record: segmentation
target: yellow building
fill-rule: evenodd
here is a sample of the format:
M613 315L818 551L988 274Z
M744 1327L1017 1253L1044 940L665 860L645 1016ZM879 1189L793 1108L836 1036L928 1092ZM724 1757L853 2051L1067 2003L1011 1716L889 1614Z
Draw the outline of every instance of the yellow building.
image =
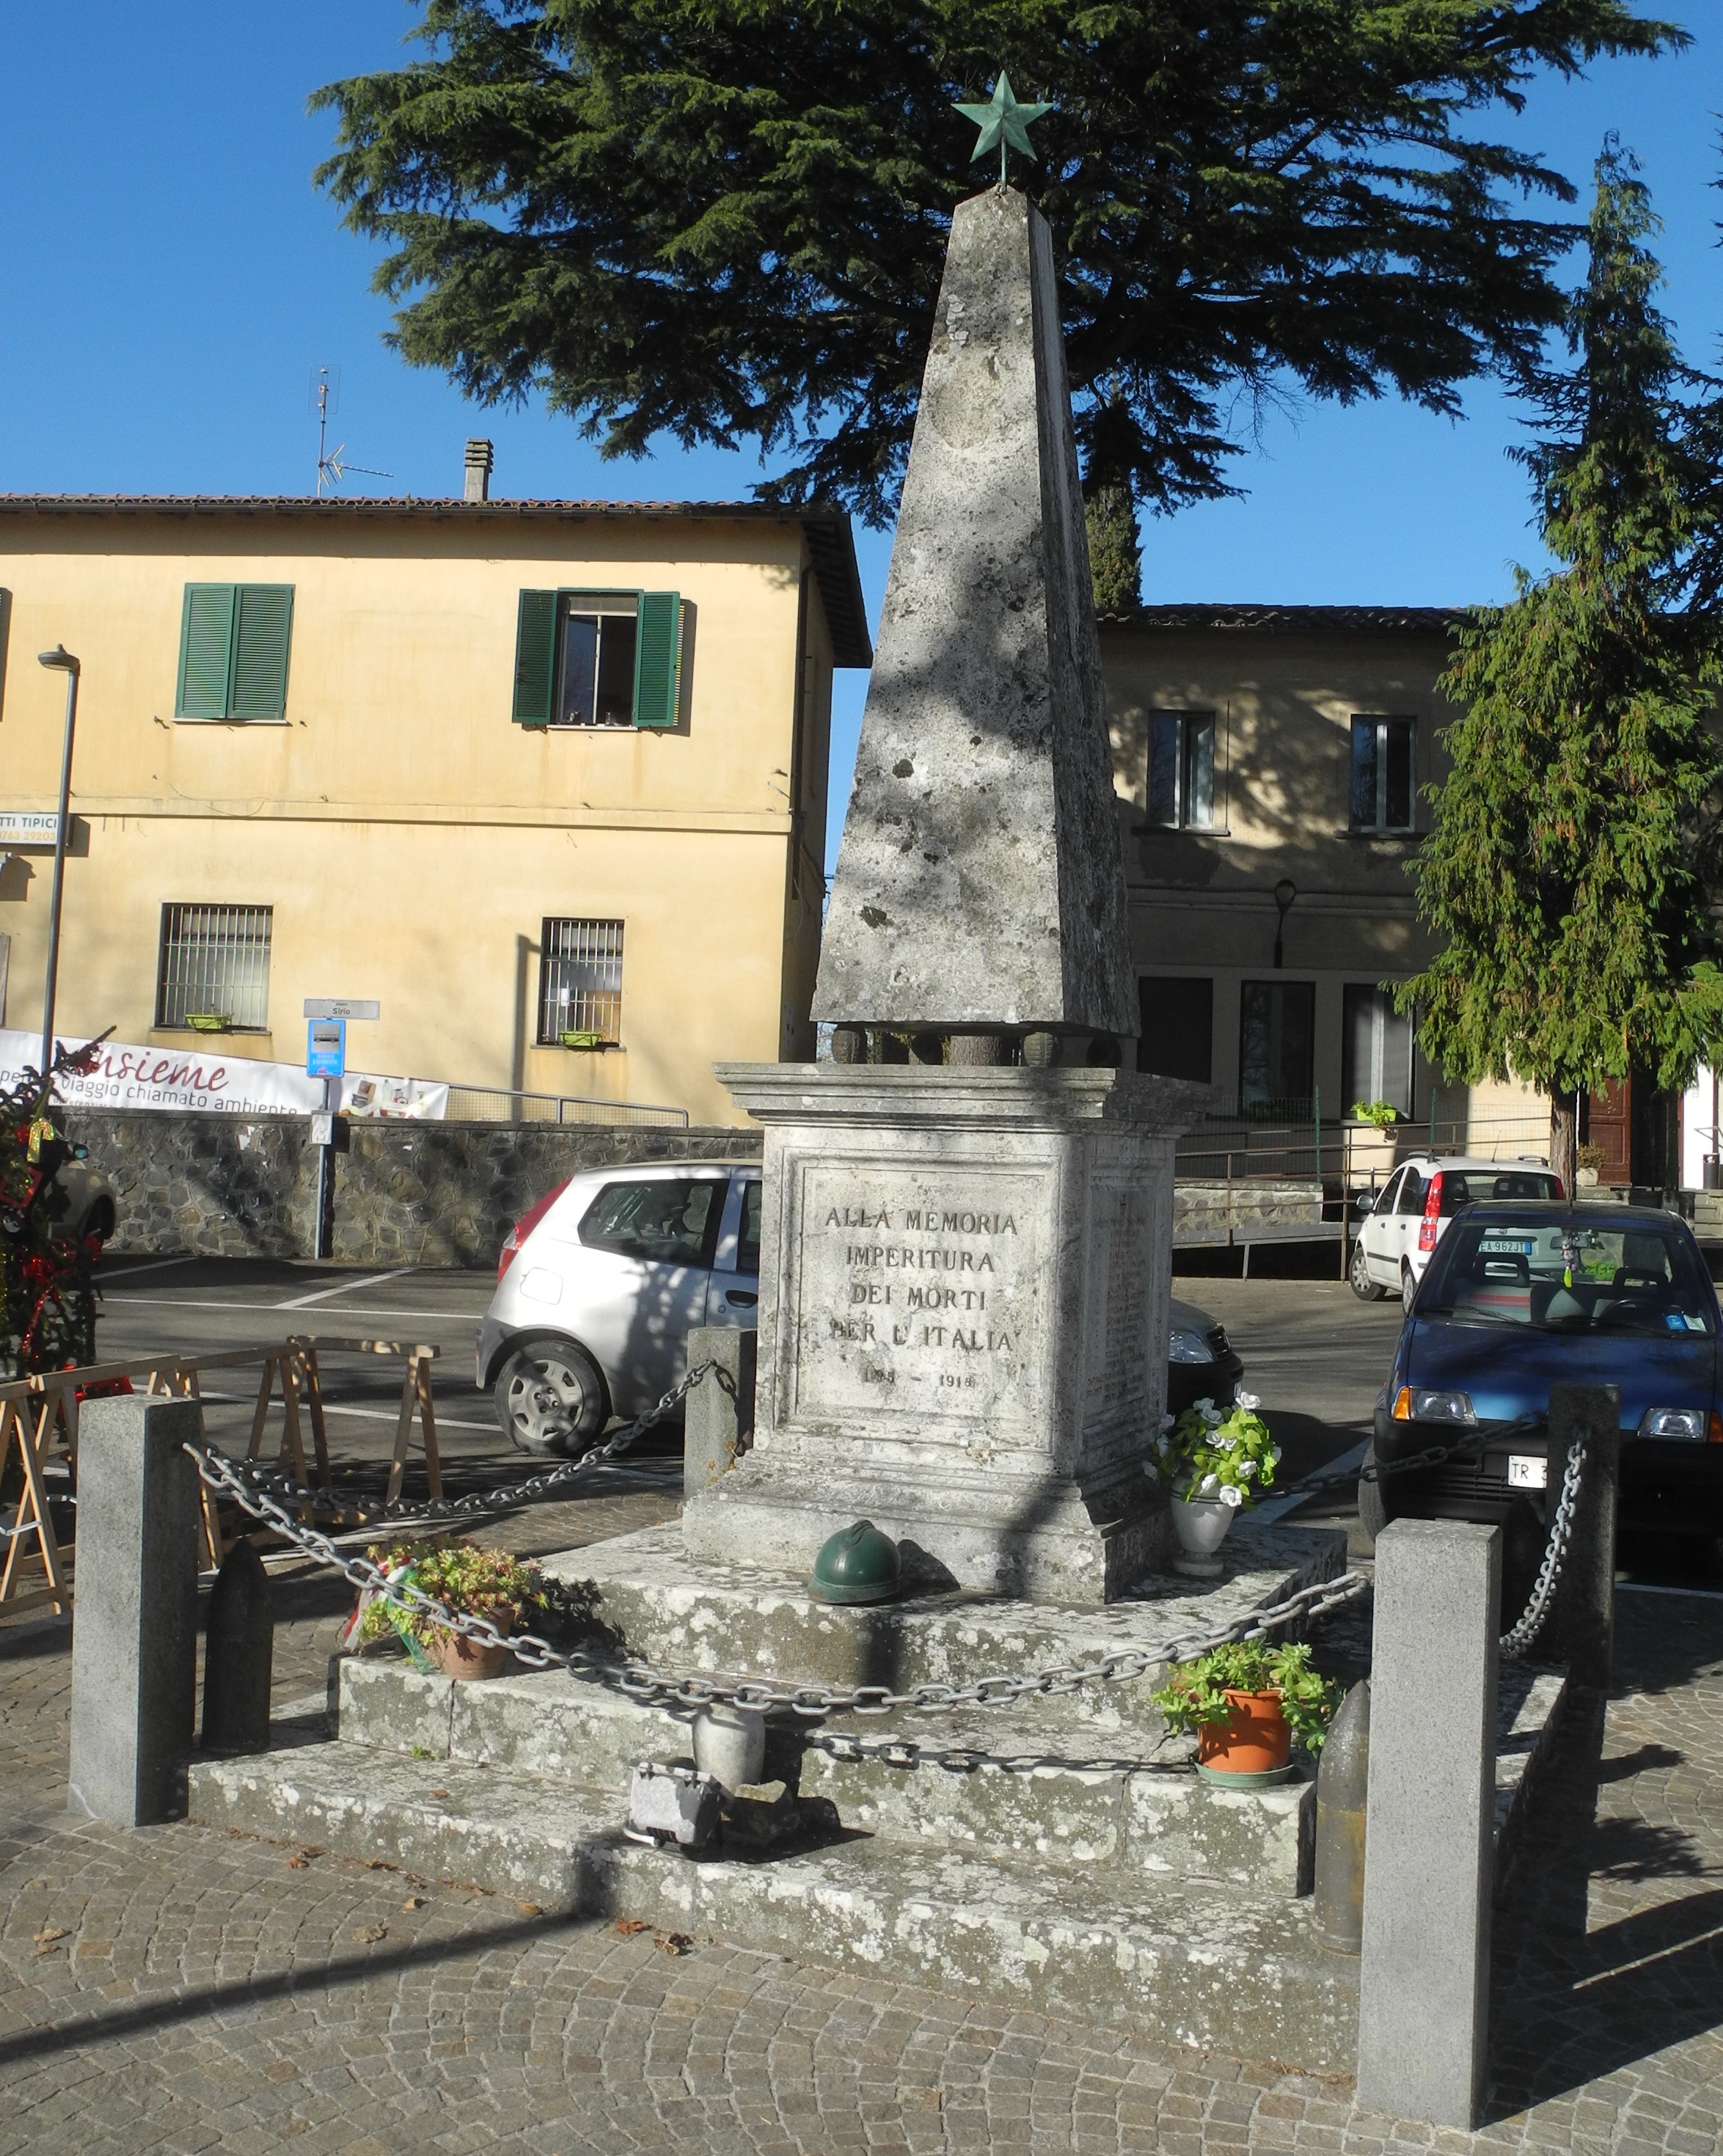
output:
M82 662L57 1018L61 1034L208 1049L191 1014L229 1019L223 1055L303 1064L305 998L376 999L381 1018L350 1029L350 1066L509 1092L671 1104L700 1122L740 1122L712 1062L812 1056L808 1005L818 955L832 669L871 661L848 517L827 508L485 500L488 458L470 456L468 500L0 498L0 584L8 613L0 719L0 811L53 811L58 788L65 677L38 666L37 653L61 643ZM0 871L7 1025L38 1026L46 959L50 863L37 831ZM473 1096L467 1113L507 1114L508 1103Z

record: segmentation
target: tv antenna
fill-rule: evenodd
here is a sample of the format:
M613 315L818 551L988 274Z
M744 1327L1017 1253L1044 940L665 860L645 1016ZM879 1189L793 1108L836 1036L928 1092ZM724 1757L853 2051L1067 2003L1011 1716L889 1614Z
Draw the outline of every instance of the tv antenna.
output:
M326 439L330 418L338 411L340 398L340 368L321 365L313 367L310 380L310 401L317 413L319 426L316 495L320 499L339 485L349 471L372 476L392 477L392 473L345 462L345 444L338 444L333 450L328 449Z

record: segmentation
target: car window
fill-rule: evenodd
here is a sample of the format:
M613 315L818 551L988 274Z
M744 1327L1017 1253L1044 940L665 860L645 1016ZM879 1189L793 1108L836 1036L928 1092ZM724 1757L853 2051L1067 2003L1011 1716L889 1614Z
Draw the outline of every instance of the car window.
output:
M1613 1229L1576 1223L1522 1225L1471 1219L1460 1223L1442 1239L1418 1314L1470 1322L1509 1322L1555 1332L1625 1332L1666 1335L1710 1334L1716 1329L1716 1300L1690 1244L1671 1229Z
M1446 1169L1442 1175L1441 1213L1449 1217L1473 1203L1558 1200L1562 1194L1553 1175L1521 1170L1495 1172L1474 1170L1464 1173Z
M1423 1209L1424 1186L1419 1170L1409 1166L1404 1172L1395 1209L1399 1214L1421 1214Z
M1390 1178L1377 1197L1374 1210L1379 1217L1392 1213L1395 1208L1402 1179L1402 1172L1397 1171Z
M741 1217L736 1263L737 1272L758 1274L760 1262L760 1251L762 1184L756 1179L744 1184Z
M587 1246L644 1261L680 1265L709 1265L727 1183L720 1178L665 1179L608 1183L602 1188L580 1223L579 1239Z

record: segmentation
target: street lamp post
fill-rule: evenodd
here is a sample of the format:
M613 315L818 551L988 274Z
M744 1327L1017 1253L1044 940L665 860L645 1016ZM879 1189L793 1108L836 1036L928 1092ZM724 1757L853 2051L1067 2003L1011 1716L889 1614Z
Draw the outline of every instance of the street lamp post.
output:
M75 722L80 670L79 660L60 644L53 650L38 654L43 667L64 672L68 679L62 761L50 905L49 938L47 959L40 1067L45 1080L52 1067L58 963L60 937L64 862L69 819L69 808Z
M1289 878L1281 878L1274 886L1273 894L1278 910L1277 927L1274 948L1273 966L1276 971L1284 968L1284 931L1286 916L1297 895L1296 885Z

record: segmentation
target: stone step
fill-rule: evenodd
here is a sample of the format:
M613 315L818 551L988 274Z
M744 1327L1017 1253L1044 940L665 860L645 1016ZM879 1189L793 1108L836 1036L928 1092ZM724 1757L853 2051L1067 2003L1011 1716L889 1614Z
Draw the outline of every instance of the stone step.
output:
M861 1607L833 1607L813 1599L801 1575L689 1558L676 1525L638 1531L541 1560L553 1578L589 1586L595 1620L633 1656L671 1671L744 1672L759 1678L905 1688L922 1681L963 1684L994 1671L1018 1676L1124 1648L1149 1649L1213 1630L1345 1569L1345 1537L1336 1531L1259 1523L1245 1515L1223 1545L1228 1571L1213 1583L1160 1576L1143 1582L1139 1598L1079 1609L954 1590ZM1074 1716L1095 1728L1157 1738L1161 1724L1146 1681L1094 1686L1064 1697Z
M1148 1871L1232 1881L1287 1897L1309 1891L1314 1840L1314 1780L1305 1779L1274 1789L1228 1791L1198 1779L1187 1764L1156 1759L1149 1744L1097 1743L1095 1729L1069 1717L1065 1698L1038 1698L1011 1709L893 1722L840 1720L822 1728L772 1726L765 1775L829 1802L845 1828L982 1854L1029 1853L1073 1865L1126 1862ZM692 1754L689 1721L551 1672L463 1682L419 1674L394 1658L347 1660L340 1668L340 1737L348 1743L554 1777L622 1802L635 1763L648 1757L667 1762ZM946 1763L940 1753L978 1753L975 1763ZM856 1750L895 1739L893 1754Z
M1312 1904L1148 1873L1121 1862L1085 1867L953 1853L884 1836L844 1838L790 1855L693 1860L625 1840L618 1804L574 1798L565 1781L451 1759L430 1761L333 1742L236 1760L195 1762L190 1774L191 1817L205 1825L306 1844L582 1915L633 1919L835 1969L1104 2024L1128 2025L1172 2041L1248 2057L1271 2056L1313 2072L1351 2072L1356 2051L1356 1963L1321 1950L1312 1936Z

